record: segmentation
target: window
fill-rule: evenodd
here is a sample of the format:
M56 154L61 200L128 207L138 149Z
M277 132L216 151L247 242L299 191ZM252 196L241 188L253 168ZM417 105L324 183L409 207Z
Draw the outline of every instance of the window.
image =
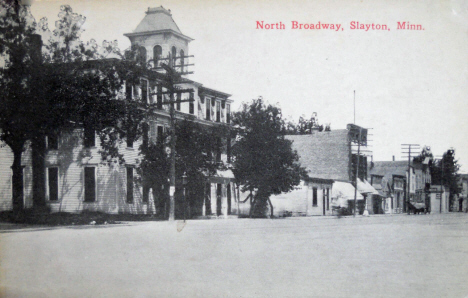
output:
M131 100L132 98L132 84L131 86L130 82L125 82L125 90L126 98L127 100Z
M88 125L85 125L84 130L84 147L86 148L95 147L95 130Z
M162 47L160 45L156 45L155 47L154 45L153 51L154 67L158 67L160 62L160 60L162 53Z
M143 147L148 147L149 141L149 127L148 123L143 123L142 128L142 143Z
M141 93L142 98L142 102L147 103L148 103L148 82L147 80L143 80L141 81L141 85L142 95Z
M58 138L57 134L53 133L47 136L47 148L50 150L57 150L58 148Z
M162 109L163 98L162 93L162 88L161 86L157 86L157 109Z
M220 106L220 102L218 101L216 101L216 122L220 122L221 114L220 108L221 108Z
M141 46L139 49L139 55L138 59L140 63L145 64L146 64L147 57L147 53L146 48Z
M211 117L210 117L211 112L210 99L208 98L207 97L205 101L206 109L206 120L210 120Z
M382 182L382 178L384 177L380 176L372 175L371 178L371 185L380 185Z
M217 198L216 205L217 209L216 211L218 216L222 214L222 184L218 183L216 189L216 194Z
M180 103L181 99L181 94L179 91L177 94L177 99L176 108L179 112L181 109L181 101Z
M205 195L205 202L206 214L212 214L213 212L213 210L211 208L211 185L208 181L207 183L205 183L204 191Z
M176 63L177 55L176 57L177 53L176 47L173 46L172 49L172 67L175 67Z
M221 139L222 138L218 137L216 143L216 152L215 161L216 163L220 163L221 161L221 150L222 144Z
M317 188L315 187L313 187L313 199L312 204L313 206L317 206Z
M58 199L58 168L56 167L50 167L52 168L48 168L48 188L49 200L52 201L57 201Z
M229 182L227 185L227 191L226 189L227 195L227 204L228 209L227 212L229 216L231 213L231 185Z
M127 199L127 203L133 203L134 197L133 192L134 188L133 173L133 169L132 167L128 167L126 168L127 172L127 193L126 195Z
M231 139L229 135L228 134L227 143L227 162L230 163L231 163Z
M85 167L84 170L84 180L85 184L84 199L85 202L95 202L96 200L96 188L95 171L96 167Z
M192 91L190 94L189 110L189 112L190 114L194 114L194 95Z
M184 51L182 50L180 50L180 59L181 69L180 67L181 72L184 72Z
M229 123L230 123L231 118L230 115L230 104L226 104L226 122Z
M142 199L143 203L148 203L149 201L149 192L150 188L148 186L144 186L143 188Z
M157 126L157 140L160 142L164 141L163 140L163 130L164 132L163 126Z
M133 148L134 138L131 133L132 132L127 132L126 143L128 148Z

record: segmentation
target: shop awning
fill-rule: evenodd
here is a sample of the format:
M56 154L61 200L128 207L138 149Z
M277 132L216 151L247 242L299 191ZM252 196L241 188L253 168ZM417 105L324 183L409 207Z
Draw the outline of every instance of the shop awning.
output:
M362 182L358 177L357 181L357 185L358 191L359 192L362 194L372 194L379 195L379 193L365 178Z
M344 208L348 207L348 201L350 200L354 200L355 193L355 189L353 185L347 182L334 181L332 188L332 196L331 205L335 207L344 207ZM363 196L358 192L356 194L356 199L359 200L363 200Z
M333 183L332 190L332 198L342 198L348 200L354 200L355 193L355 189L353 185L351 183L345 182L336 181ZM363 196L358 192L357 193L357 199L359 200L363 200Z

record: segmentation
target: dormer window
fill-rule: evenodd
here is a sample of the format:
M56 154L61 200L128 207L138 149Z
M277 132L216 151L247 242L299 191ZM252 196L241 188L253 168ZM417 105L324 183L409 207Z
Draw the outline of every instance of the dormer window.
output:
M153 60L154 66L155 68L159 66L160 61L162 53L162 47L159 45L155 45L153 49Z
M172 67L175 67L176 63L176 61L177 51L175 46L173 46L172 49Z
M147 53L146 48L142 47L139 47L139 54L138 59L141 64L146 64L147 58Z
M180 65L181 65L180 69L183 74L184 71L184 51L182 50L180 50Z

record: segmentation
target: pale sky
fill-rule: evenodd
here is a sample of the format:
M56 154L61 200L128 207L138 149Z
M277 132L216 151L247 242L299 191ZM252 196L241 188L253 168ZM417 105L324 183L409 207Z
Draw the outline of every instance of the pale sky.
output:
M352 0L330 1L244 1L165 1L95 0L43 1L36 0L32 5L32 12L38 22L43 15L49 18L49 26L52 30L61 4L69 4L75 12L86 16L84 41L94 38L100 43L104 40L118 40L121 50L131 45L123 34L132 32L143 18L148 7L162 6L172 11L172 16L183 34L195 39L189 46L189 54L194 55L195 73L189 77L211 88L231 94L234 101L234 110L243 102L261 96L270 103L278 103L286 116L291 116L296 122L301 115L308 117L317 111L320 123L331 123L331 129L344 129L347 123L353 123L353 90L356 90L356 124L372 129L372 148L374 161L381 160L402 159L401 144L408 143L432 146L433 155L441 155L447 148L454 147L463 172L468 172L468 8L468 2L463 0L412 1ZM343 30L291 30L292 21L307 24L329 23L340 24ZM350 30L351 21L367 24L386 24L391 31ZM256 21L285 24L286 30L268 30L256 29ZM397 30L397 22L421 24L424 30Z

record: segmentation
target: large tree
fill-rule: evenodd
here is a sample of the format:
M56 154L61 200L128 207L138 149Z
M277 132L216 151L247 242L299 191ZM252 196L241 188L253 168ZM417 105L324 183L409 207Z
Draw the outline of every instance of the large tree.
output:
M251 215L263 215L269 203L271 216L273 215L273 207L270 200L271 195L291 191L306 175L305 169L299 165L297 152L292 149L292 142L284 138L283 132L284 122L282 118L281 110L277 107L264 103L261 98L248 103L243 103L241 111L233 114L233 124L238 127L238 137L232 149L233 155L233 169L237 182L242 186L242 190L255 194L251 201Z
M443 154L442 159L436 161L431 164L431 176L432 184L437 185L443 185L448 187L450 191L449 202L449 206L452 206L455 196L461 192L461 188L459 184L460 175L458 173L460 166L455 158L455 149L449 149Z
M203 203L205 192L204 188L208 177L216 173L217 169L224 169L225 165L219 160L219 154L224 148L222 139L227 136L227 129L222 127L203 126L193 121L194 119L186 118L175 122L176 148L175 160L176 176L176 216L180 218L195 215L192 210L200 208ZM170 158L169 150L170 146L169 135L158 136L157 142L153 142L146 137L140 148L141 161L137 169L140 176L140 180L145 190L152 188L157 210L165 210L168 204L169 194L168 190L169 186ZM182 191L185 186L186 192L185 198ZM183 185L185 175L186 185Z
M98 47L94 41L83 43L80 38L85 17L73 12L70 6L62 6L53 33L48 29L47 20L43 18L37 25L27 6L20 7L17 0L12 3L1 2L0 39L0 51L4 65L0 73L0 87L2 91L0 99L0 138L13 150L13 205L15 212L23 209L23 194L21 157L29 141L31 145L33 161L33 202L35 207L45 206L45 170L44 166L45 144L45 136L52 136L84 126L101 134L108 135L109 127L120 128L130 120L128 114L129 106L125 101L113 100L122 96L121 91L124 82L135 83L144 69L135 59L126 59L118 50L115 43L107 43L102 47ZM109 59L112 55L121 59Z

